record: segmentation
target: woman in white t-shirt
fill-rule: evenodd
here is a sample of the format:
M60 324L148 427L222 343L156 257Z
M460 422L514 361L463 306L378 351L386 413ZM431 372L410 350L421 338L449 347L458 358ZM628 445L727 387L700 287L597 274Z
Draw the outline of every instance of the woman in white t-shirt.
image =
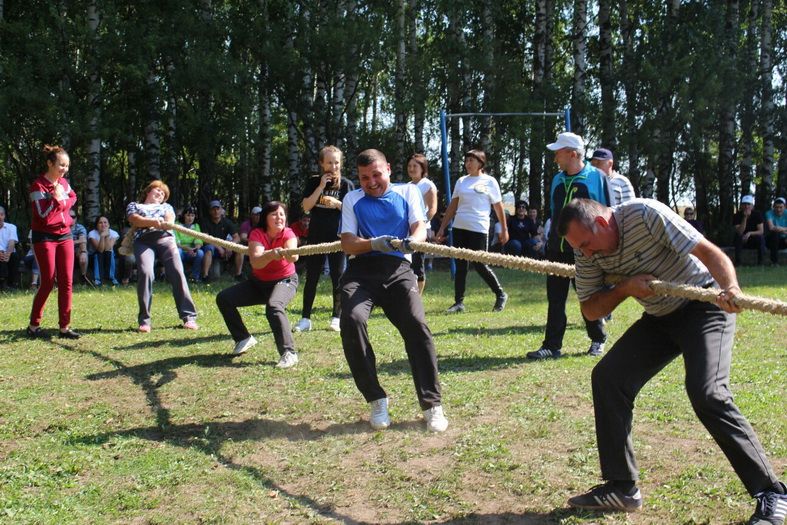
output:
M89 261L93 270L93 279L96 286L102 286L102 279L108 280L114 287L119 284L115 277L115 263L114 246L119 237L119 233L110 228L109 219L105 216L101 215L95 219L94 229L89 232L87 237Z
M426 157L422 154L416 153L409 158L407 165L407 171L412 183L418 188L422 195L424 202L427 219L427 240L431 240L433 233L431 230L431 221L437 211L437 189L435 185L428 177L428 162ZM422 294L425 286L425 278L424 263L425 255L421 252L416 252L412 254L412 262L411 267L417 278L419 293Z
M501 225L500 242L504 245L509 240L505 214L502 203L502 197L497 180L485 173L486 155L482 150L471 150L466 153L464 158L467 175L459 178L455 186L452 198L436 236L438 242L445 242L445 230L453 218L453 243L455 247L486 251L488 247L488 234L490 226L490 205L494 211ZM503 290L496 276L489 266L481 263L473 263L475 269L495 294L496 298L492 311L503 311L508 297ZM456 259L455 302L447 311L453 313L463 312L465 308L463 304L469 261Z

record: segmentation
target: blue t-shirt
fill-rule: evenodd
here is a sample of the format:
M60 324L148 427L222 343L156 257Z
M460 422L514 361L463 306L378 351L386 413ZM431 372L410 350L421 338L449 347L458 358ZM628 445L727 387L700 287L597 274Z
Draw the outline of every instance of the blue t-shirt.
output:
M774 226L781 227L787 227L787 213L783 212L781 216L777 216L773 209L766 211L765 217L766 221L770 221ZM779 237L783 238L787 237L787 233L783 232L779 234Z
M373 197L365 194L362 189L352 191L347 194L343 201L340 233L350 233L362 238L369 239L384 235L390 235L399 239L403 239L410 235L410 225L419 222L426 222L425 207L421 193L415 185L409 184L392 184L386 193L380 197ZM385 253L372 251L360 256L370 256L389 255L411 260L411 256L397 251Z

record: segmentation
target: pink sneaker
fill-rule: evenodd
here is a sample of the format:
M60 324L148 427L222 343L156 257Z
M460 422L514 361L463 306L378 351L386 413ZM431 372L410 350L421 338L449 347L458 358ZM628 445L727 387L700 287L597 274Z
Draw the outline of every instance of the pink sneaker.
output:
M138 327L138 331L142 333L147 333L151 332L151 326L149 325L141 325Z
M183 323L183 328L185 329L194 330L198 330L198 326L195 321L191 320L190 320Z

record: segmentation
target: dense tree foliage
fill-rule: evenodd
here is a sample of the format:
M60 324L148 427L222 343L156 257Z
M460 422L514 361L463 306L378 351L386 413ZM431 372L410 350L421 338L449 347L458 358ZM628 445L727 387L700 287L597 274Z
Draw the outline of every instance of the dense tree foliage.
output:
M171 185L173 205L197 204L203 211L211 198L222 198L231 216L244 215L250 206L273 197L297 204L305 177L317 169L317 152L324 144L335 144L347 152L347 176L354 177L353 156L361 148L376 147L388 153L397 180L404 179L403 163L412 152L424 150L433 161L433 175L441 189L438 114L476 112L555 112L572 105L574 129L583 132L590 146L612 147L621 170L630 177L640 193L672 204L693 198L713 237L724 243L738 198L754 188L761 206L787 189L787 46L787 6L771 0L651 1L637 0L485 0L470 3L463 0L140 0L132 3L113 0L7 0L0 2L0 197L17 223L26 224L26 188L32 176L42 170L40 149L44 143L61 143L71 152L73 181L87 220L104 210L119 225L125 204L150 178L161 178ZM542 205L555 166L543 146L565 125L560 118L470 117L449 120L449 142L452 178L460 176L462 151L473 146L488 149L492 171L506 190Z

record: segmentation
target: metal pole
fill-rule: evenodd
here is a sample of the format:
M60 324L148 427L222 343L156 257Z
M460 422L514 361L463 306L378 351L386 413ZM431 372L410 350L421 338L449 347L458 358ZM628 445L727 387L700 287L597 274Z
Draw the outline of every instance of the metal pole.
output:
M570 132L571 130L571 109L568 105L565 109L564 115L565 121L566 131Z
M444 183L446 199L446 207L450 204L452 197L447 141L448 140L447 129L447 116L445 110L441 110L440 114L441 148ZM448 225L447 230L449 246L453 246L452 231L452 226ZM450 273L452 280L455 275L455 262L453 258L450 261Z

